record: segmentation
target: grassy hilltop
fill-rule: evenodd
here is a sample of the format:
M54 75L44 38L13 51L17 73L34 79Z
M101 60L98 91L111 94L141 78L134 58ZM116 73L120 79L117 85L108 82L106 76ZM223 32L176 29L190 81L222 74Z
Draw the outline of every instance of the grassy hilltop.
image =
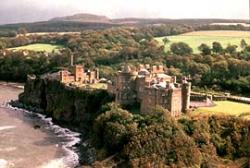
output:
M249 45L250 43L250 32L242 31L197 31L195 32L185 33L180 35L172 36L165 36L171 41L165 45L166 52L167 51L168 51L170 47L171 44L177 42L184 42L188 44L191 48L193 48L194 53L199 53L198 48L202 43L204 43L212 47L212 43L216 41L221 43L223 47L227 47L228 43L229 44L238 46L238 50L240 50L240 43L242 39L246 39L245 40ZM166 37L160 37L155 39L163 45L163 41L162 40Z
M39 51L52 52L54 50L55 52L62 48L62 46L61 45L57 45L47 44L38 43L36 44L32 44L18 47L12 48L8 48L11 50L26 50Z

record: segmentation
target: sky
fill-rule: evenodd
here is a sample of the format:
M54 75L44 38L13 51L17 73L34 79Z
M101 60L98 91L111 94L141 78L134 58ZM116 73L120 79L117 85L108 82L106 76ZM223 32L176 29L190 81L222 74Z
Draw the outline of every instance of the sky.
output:
M30 22L47 20L55 17L71 15L79 13L88 13L102 15L112 18L137 17L138 18L168 18L172 19L189 18L214 18L237 19L248 19L249 15L249 0L0 0L0 24L23 22Z

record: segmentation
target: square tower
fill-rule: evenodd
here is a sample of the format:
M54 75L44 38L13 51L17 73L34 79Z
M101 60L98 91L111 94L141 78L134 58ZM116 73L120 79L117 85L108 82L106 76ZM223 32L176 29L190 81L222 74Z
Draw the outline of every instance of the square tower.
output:
M85 79L84 69L83 66L79 65L75 65L74 68L74 73L75 81L78 82L83 82Z

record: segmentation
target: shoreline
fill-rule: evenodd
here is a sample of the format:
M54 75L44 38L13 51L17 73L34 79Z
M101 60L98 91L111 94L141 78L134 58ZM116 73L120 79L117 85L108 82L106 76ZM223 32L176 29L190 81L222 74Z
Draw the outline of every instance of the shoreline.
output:
M46 168L52 166L58 166L58 167L59 168L63 167L68 168L68 166L73 166L72 168L79 166L79 154L77 151L75 146L77 146L81 141L81 137L80 139L81 134L77 132L73 131L66 127L63 127L54 123L53 124L52 118L46 116L42 114L31 111L30 111L26 109L15 107L9 104L6 108L16 110L22 111L25 114L27 114L31 116L36 116L34 117L42 122L42 126L41 131L45 131L46 133L50 133L54 134L54 137L61 139L57 145L63 150L66 155L64 157L60 158L56 158L47 163L43 164L40 168ZM53 167L53 168L57 168L57 167ZM67 165L62 165L65 164Z
M24 89L24 85L26 84L22 83L12 82L0 81L0 85L5 86L11 87L19 89Z
M44 155L44 163L41 157L38 162L34 162L34 166L38 168L47 168L51 167L56 168L62 167L63 168L75 167L79 166L79 152L77 146L81 141L80 137L80 133L72 131L66 127L61 126L56 123L52 122L52 118L47 117L44 115L31 111L22 108L18 108L11 106L11 100L16 100L23 89L23 84L19 83L6 82L0 81L0 94L0 103L3 104L0 108L2 115L7 117L7 121L3 116L2 119L1 126L3 131L11 129L14 133L13 136L22 136L22 139L28 139L23 142L35 149L34 150L24 149L28 151L24 155L30 156L31 153L35 152L42 156ZM22 164L17 159L23 157L20 150L16 150L14 151L8 151L14 153L0 153L3 156L0 156L0 166L9 166L9 164L15 163L15 166L20 167L31 164L30 162L30 158L21 162L25 164ZM19 149L23 148L23 145L19 144L17 139L17 141L11 141L9 144L7 141L3 141L0 144L0 148L6 149L8 145L12 146L13 145L17 147L14 149ZM27 136L20 132L16 132L15 129L22 130L30 131L32 133ZM40 153L47 148L52 150L50 154ZM12 123L13 127L10 127L8 123ZM54 159L53 152L55 152L56 156ZM58 153L55 151L62 151L62 153ZM34 137L34 139L30 138L27 137ZM35 126L39 126L36 129Z
M30 111L26 109L15 107L9 104L9 103L4 107L0 107L0 109L12 110L21 112L22 114L23 115L27 117L41 127L42 128L36 128L40 130L39 131L43 132L43 134L52 135L53 138L57 139L56 147L61 149L62 150L64 154L63 153L64 156L54 158L54 159L45 162L41 165L35 168L51 168L49 167L58 168L74 168L80 166L80 155L79 150L77 146L81 141L81 134L77 132L73 131L66 127L63 127L52 122L52 118L46 117L45 115L38 113ZM13 164L13 163L6 160L0 158L0 168L2 164L3 165L9 166L9 164ZM7 127L2 127L2 130L9 129L13 128L9 126L5 126ZM6 161L6 163L4 162L2 161ZM19 165L14 165L17 166Z

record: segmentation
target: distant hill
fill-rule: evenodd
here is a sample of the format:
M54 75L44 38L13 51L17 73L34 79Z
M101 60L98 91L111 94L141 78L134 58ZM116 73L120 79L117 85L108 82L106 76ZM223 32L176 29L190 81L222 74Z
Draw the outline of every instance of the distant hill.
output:
M108 17L104 16L90 14L86 14L84 13L82 14L76 14L71 16L59 17L51 19L50 21L67 21L80 22L97 23L110 23L110 19Z
M248 23L247 20L239 20L217 19L176 19L154 18L131 18L111 19L105 16L96 15L83 13L84 14L76 14L71 16L59 17L51 19L47 21L30 23L20 23L14 24L0 25L0 34L2 32L6 33L16 31L20 28L26 28L30 32L77 32L85 30L96 30L127 25L128 26L141 26L150 25L173 24L183 24L192 26L209 25L213 23Z

